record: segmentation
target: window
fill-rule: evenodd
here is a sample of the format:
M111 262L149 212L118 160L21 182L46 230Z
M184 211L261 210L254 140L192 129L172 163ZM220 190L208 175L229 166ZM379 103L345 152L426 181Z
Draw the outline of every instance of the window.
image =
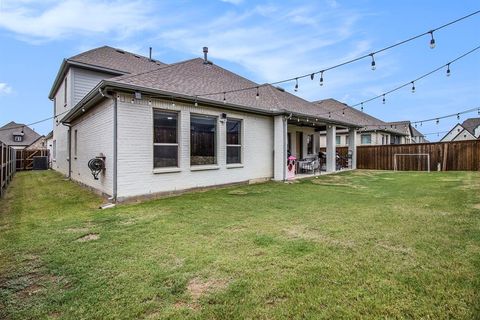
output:
M311 135L307 135L307 154L313 154L313 150L314 136L312 133Z
M340 145L341 143L341 136L337 135L336 136L336 145Z
M348 147L349 144L349 135L346 135L345 138L345 142Z
M227 149L227 157L226 164L238 164L242 162L241 155L241 150L242 144L241 137L241 128L242 124L241 120L228 119L226 129L227 127L227 137L226 135L227 143L226 141Z
M68 106L67 105L67 78L65 78L64 83L64 107Z
M217 123L217 119L214 117L191 115L190 128L191 133L190 138L191 165L204 165L215 164L217 163L216 152L216 141Z
M14 141L17 142L22 142L23 140L23 136L21 135L14 135Z
M77 155L78 138L77 140L78 133L77 130L75 130L74 133L74 154L75 158Z
M361 144L371 144L371 134L361 134Z
M56 157L56 140L53 140L53 144L52 148L53 158L55 161Z
M153 141L154 147L154 162L153 164L154 168L173 167L178 167L178 114L173 112L166 112L158 110L154 110L154 121L153 125L154 133Z
M384 145L385 143L385 135L381 135L382 141L382 143L380 144Z

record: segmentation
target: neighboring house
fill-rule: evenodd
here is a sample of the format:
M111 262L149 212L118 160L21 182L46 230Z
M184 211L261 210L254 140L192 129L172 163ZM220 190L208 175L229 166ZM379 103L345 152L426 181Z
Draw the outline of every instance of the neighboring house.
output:
M440 140L441 142L456 141L471 140L475 140L480 138L480 118L470 118L465 120L462 124L457 124Z
M412 125L410 121L398 121L396 122L389 122L386 124L393 125L393 129L399 130L405 133L406 134L405 139L405 143L407 144L421 143L425 143L429 142L426 140L424 135L420 132L413 126Z
M49 168L53 167L52 166L53 148L53 130L52 130L45 136L45 140L46 148L48 149L49 153L49 158L48 160L49 164Z
M338 117L361 128L357 131L356 138L357 145L378 145L401 144L409 143L407 140L411 135L410 131L405 129L383 121L368 114L351 107L334 99L327 99L313 102L331 117ZM337 130L335 139L337 146L341 147L349 145L349 132L346 130ZM320 131L320 147L326 147L326 131Z
M0 128L0 141L15 149L21 150L22 149L42 149L46 147L45 144L44 137L33 130L24 124L14 123L16 122L12 121Z
M117 199L210 186L269 179L285 180L287 171L287 149L301 158L318 155L319 130L327 130L327 171L335 171L335 129L350 130L354 137L357 126L339 117L326 118L316 105L270 85L260 85L213 64L206 59L193 59L169 65L109 47L101 47L65 60L61 67L49 96L54 102L58 122L54 126L52 145L53 168L80 182ZM96 181L86 163L94 157L104 157L106 166ZM352 167L355 167L355 140L351 143L352 153ZM253 88L224 94L223 92L242 88Z

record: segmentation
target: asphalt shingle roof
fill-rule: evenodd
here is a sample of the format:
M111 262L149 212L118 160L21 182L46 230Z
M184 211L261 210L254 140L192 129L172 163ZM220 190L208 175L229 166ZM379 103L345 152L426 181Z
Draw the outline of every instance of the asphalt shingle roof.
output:
M157 60L151 60L147 57L146 57L107 46L96 48L79 54L69 58L67 61L77 62L93 66L115 70L121 73L139 73L156 69L167 65Z
M12 121L0 128L0 141L8 145L19 146L28 146L30 145L42 136L27 126L23 124L16 123ZM21 134L23 129L23 142L18 142L14 141L14 136L13 138L14 133Z
M370 131L379 130L403 135L408 134L400 128L395 129L391 124L383 121L368 114L351 107L346 104L334 99L329 99L321 100L313 102L317 105L322 109L327 112L331 112L331 118L335 120L338 119L343 119L348 122L352 123L361 127L363 131Z
M463 128L473 135L474 137L475 135L474 129L480 126L480 117L478 118L470 118L465 120L462 124Z
M216 102L223 102L224 96L223 92L247 88L253 89L225 93L226 103L269 111L286 111L325 120L335 120L347 124L351 124L345 119L340 118L334 119L329 119L325 116L325 112L322 108L315 104L268 84L261 85L247 79L211 63L206 64L203 59L198 58L169 65L162 68L134 75L124 75L109 79L109 82L113 82L169 92L173 94L196 96ZM256 86L259 86L259 99L256 98ZM201 95L205 93L219 93L206 96Z

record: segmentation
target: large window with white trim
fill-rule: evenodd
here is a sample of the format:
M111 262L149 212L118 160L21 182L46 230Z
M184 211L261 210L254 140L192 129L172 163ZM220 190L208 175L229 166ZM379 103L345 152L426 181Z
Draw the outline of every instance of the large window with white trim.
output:
M361 143L362 145L367 144L371 144L371 134L361 134Z
M154 142L154 168L174 167L178 167L178 113L159 110L154 110Z
M227 164L238 164L242 163L242 141L241 136L242 124L242 120L228 119L227 122L226 149L227 147Z
M217 143L216 139L217 131L217 117L198 115L191 115L190 120L190 162L192 166L199 165L210 165L217 164Z

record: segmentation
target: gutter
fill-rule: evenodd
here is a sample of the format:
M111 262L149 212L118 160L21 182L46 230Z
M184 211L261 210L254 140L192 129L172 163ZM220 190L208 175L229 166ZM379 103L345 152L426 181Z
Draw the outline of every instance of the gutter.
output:
M114 96L107 93L106 91L99 88L98 91L101 95L101 96L112 100L113 102L113 170L112 185L113 183L112 190L112 199L115 204L117 200L117 193L118 181L117 183L118 172L117 168L118 168L118 125L117 99Z
M71 157L71 124L66 124L62 123L62 125L66 126L68 128L67 132L68 152L68 179L71 179L71 172L72 172L71 168L72 164Z
M173 95L177 101L193 102L196 97L193 96L155 89L146 89L146 88L107 80L103 80L93 89L69 112L65 115L61 121L68 123L74 120L76 117L84 112L79 113L83 109L88 110L93 102L97 99L100 91L105 92L111 89L113 90L117 89L131 91L133 92L138 91L143 92L150 95L154 98L165 98L170 99ZM354 124L335 120L327 119L319 116L296 113L283 109L277 110L268 110L232 104L225 104L219 101L211 100L197 97L196 101L214 107L263 115L270 116L281 115L308 118L319 118L323 122L349 127L358 127Z

